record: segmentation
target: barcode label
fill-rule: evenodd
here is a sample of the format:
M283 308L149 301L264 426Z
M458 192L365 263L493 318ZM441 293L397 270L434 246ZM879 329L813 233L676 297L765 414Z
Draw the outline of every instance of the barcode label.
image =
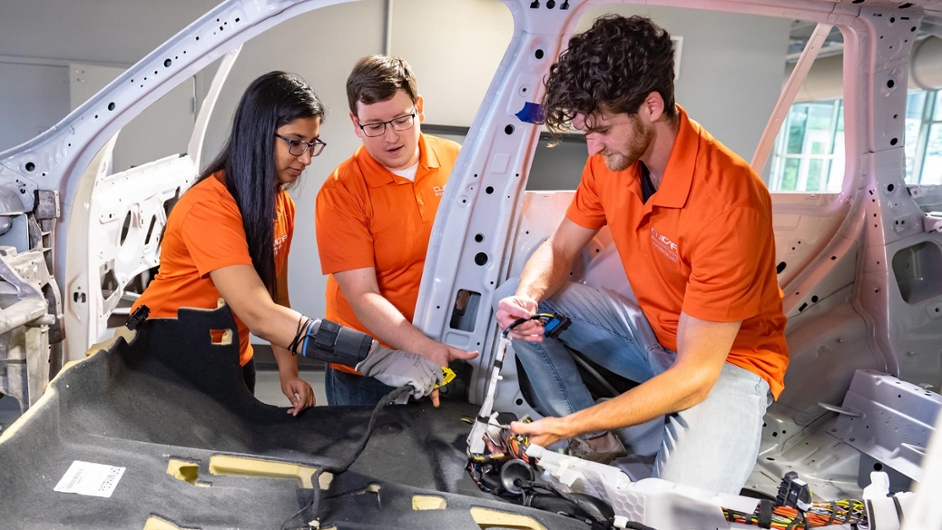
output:
M126 468L79 461L74 461L54 489L55 492L72 493L82 495L110 498Z

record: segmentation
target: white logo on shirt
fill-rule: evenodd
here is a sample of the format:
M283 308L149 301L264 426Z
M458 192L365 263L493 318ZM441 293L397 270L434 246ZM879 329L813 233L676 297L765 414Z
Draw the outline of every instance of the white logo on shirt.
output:
M677 262L679 258L679 250L677 245L667 237L659 233L653 226L651 229L651 235L654 246L673 262Z
M439 186L435 185L437 186L433 186L433 190L435 194L437 197L441 197L444 193L445 185Z
M275 239L274 244L274 255L277 256L280 254L281 247L283 246L287 239L287 233Z

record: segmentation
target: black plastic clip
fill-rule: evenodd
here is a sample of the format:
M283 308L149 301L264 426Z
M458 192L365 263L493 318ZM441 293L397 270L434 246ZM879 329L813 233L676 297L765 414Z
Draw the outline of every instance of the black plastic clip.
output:
M136 330L139 325L148 318L150 309L145 305L141 305L131 314L130 314L126 320L126 325L129 330Z
M794 508L803 512L809 510L812 504L812 494L810 488L806 482L798 478L797 472L791 471L786 474L780 484L776 500L776 505Z

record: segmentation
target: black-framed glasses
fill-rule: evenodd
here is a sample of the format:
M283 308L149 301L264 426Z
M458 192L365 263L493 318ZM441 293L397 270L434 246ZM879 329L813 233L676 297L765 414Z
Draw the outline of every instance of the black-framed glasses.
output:
M321 153L326 145L326 143L318 138L315 138L313 142L307 142L299 140L293 140L276 133L275 136L283 140L288 143L288 152L293 156L301 156L310 149L311 153L311 157L316 157Z
M385 134L387 124L392 125L393 129L397 131L403 131L411 129L415 123L415 118L418 110L414 107L411 113L382 122L363 124L359 124L359 127L367 137L377 137Z

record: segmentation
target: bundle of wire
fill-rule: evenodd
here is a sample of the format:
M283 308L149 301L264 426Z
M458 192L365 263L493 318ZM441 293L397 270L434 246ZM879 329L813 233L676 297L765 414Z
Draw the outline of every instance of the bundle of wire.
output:
M484 484L483 477L489 473L499 472L501 465L509 459L517 458L529 464L530 459L525 452L529 442L527 437L513 433L508 426L497 425L492 410L497 383L505 352L509 342L508 333L518 326L531 320L540 321L544 326L551 322L557 322L552 325L560 328L556 333L566 328L566 324L557 325L560 321L555 319L557 315L550 313L540 313L527 318L519 318L502 331L497 357L492 368L481 410L476 418L469 418L465 420L473 426L468 439L468 471L475 483L485 492L492 493L493 489Z
M483 483L483 476L488 473L499 472L501 466L507 461L513 459L518 459L530 464L532 459L525 453L530 441L527 436L514 433L508 427L500 426L498 434L493 435L490 428L485 433L484 438L487 454L474 455L468 454L468 471L477 486L487 493L493 493L492 489ZM466 422L473 423L473 418L463 418Z
M851 524L866 526L868 521L865 503L861 500L853 499L845 499L836 501L822 502L814 502L807 511L801 511L794 508L783 506L778 506L773 509L770 527L775 529L792 530ZM758 507L756 513L748 514L738 512L724 508L724 514L729 522L751 525L759 525L759 518Z

